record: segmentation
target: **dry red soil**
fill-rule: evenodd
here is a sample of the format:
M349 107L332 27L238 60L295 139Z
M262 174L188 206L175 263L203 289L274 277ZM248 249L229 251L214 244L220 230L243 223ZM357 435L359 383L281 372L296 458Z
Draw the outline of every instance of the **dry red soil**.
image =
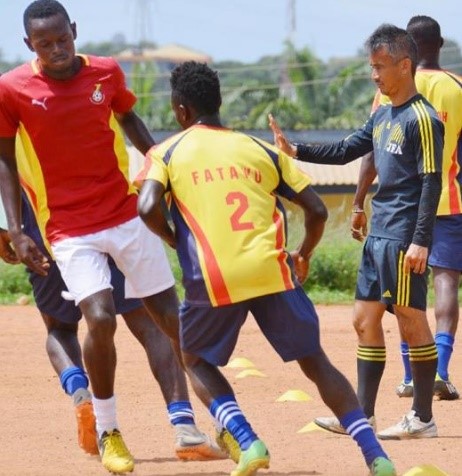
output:
M71 400L62 391L45 353L45 329L35 308L31 306L0 307L1 332L0 337L0 475L19 476L87 476L108 474L102 466L98 458L85 455L76 444L76 428ZM267 444L272 455L271 468L260 473L270 476L294 476L325 475L362 476L368 473L358 448L350 438L319 431L298 433L317 416L329 415L313 384L303 377L296 364L283 364L262 336L250 317L243 328L234 357L248 357L265 377L236 378L242 369L225 368L224 372L234 387L242 408L259 435ZM175 459L173 449L173 432L169 424L161 394L150 373L142 350L120 319L116 337L118 360L116 381L119 421L126 442L136 459L135 475L182 476L219 476L229 474L235 464L231 460L202 463L181 463ZM428 440L384 442L384 447L395 462L399 474L404 474L414 467L430 463L452 476L462 476L462 400L451 402L434 401L434 413L441 437ZM356 340L351 324L351 306L319 306L323 345L330 358L356 386ZM398 334L394 316L388 315L383 319L386 331L388 359L379 397L377 415L379 429L395 423L410 407L410 400L396 398L394 391L401 378ZM213 427L207 412L193 395L192 400L199 426L206 432L213 432ZM290 389L301 389L312 397L311 401L282 403L275 400ZM462 351L456 346L451 368L453 382L462 389ZM429 310L429 320L434 323L433 311ZM422 476L436 473L421 472ZM82 325L82 336L86 328Z

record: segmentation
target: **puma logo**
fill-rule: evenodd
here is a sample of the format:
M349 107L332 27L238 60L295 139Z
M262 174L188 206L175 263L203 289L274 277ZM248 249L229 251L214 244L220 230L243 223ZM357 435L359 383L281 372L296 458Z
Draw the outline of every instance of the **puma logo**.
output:
M32 102L32 105L40 106L41 107L45 110L47 110L46 102L48 98L46 97L42 100L32 99L31 104Z

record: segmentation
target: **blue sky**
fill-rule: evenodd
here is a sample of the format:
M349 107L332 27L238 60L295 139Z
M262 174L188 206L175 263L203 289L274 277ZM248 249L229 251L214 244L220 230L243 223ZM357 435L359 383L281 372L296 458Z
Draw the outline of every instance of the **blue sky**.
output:
M288 0L61 0L78 26L78 46L88 41L98 42L112 39L116 33L123 33L129 42L134 42L145 36L159 44L179 43L209 54L216 61L231 59L250 63L266 55L280 53L289 32ZM293 40L298 48L309 46L321 60L355 54L369 34L381 23L388 22L404 27L410 17L417 14L431 15L440 22L444 36L456 41L462 46L461 0L295 0L296 10L296 28ZM30 59L31 55L23 43L22 13L30 0L0 0L0 49L7 60ZM144 3L148 5L147 14L141 15L138 5Z

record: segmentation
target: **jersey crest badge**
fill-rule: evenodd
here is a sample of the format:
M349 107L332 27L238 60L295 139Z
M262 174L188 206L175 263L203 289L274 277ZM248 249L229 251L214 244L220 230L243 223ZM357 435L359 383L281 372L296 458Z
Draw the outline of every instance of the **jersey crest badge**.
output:
M104 101L105 97L104 93L101 90L101 83L95 83L95 88L90 98L90 101L94 104L100 104Z

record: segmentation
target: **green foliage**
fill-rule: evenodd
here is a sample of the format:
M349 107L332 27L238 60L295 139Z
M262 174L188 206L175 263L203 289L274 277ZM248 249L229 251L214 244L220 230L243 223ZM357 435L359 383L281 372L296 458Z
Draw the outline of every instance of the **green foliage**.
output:
M440 53L440 65L444 68L454 72L460 75L462 74L462 55L461 50L457 42L450 39L446 39Z
M182 271L179 264L178 257L176 251L169 247L170 246L165 245L166 252L170 263L175 280L176 284L176 290L181 301L184 297L184 289L182 285Z
M0 304L8 304L15 303L18 298L24 295L28 296L32 301L32 290L24 265L9 265L0 260Z
M287 129L296 129L304 120L304 115L297 104L283 97L279 97L269 102L263 102L254 107L250 112L244 128L259 129L266 129L268 126L268 114L270 113L274 114L282 128Z
M321 242L315 252L311 261L309 278L304 287L308 291L313 288L352 292L354 291L355 287L358 266L360 261L361 247L349 237L346 237L344 241L340 243L336 240Z
M358 127L369 115L373 98L375 93L375 89L369 78L369 68L365 61L361 59L356 59L351 62L335 73L327 88L327 92L328 98L326 110L327 115L324 122L324 127L333 128L342 128L346 129Z
M131 87L137 98L135 109L139 116L143 118L148 127L151 126L152 118L153 116L158 114L157 108L154 105L154 101L152 94L156 84L158 71L156 65L152 62L144 62L142 63L135 63L133 67Z
M294 102L298 104L304 115L302 122L307 126L316 127L320 126L324 118L325 88L320 80L323 74L323 63L307 48L297 51L289 41L286 45L287 66L288 74L291 84L295 92Z

